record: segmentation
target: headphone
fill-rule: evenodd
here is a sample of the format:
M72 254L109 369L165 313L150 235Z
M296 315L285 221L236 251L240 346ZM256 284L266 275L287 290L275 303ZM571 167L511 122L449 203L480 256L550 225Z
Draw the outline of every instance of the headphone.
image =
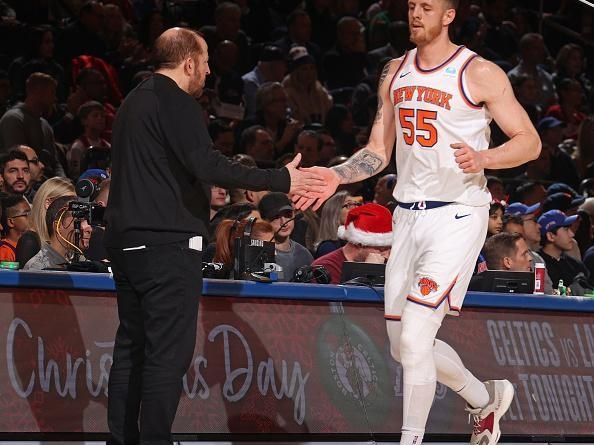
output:
M332 281L329 273L325 267L320 265L318 266L304 265L296 269L292 278L290 282L308 283L314 281L319 284L328 284Z

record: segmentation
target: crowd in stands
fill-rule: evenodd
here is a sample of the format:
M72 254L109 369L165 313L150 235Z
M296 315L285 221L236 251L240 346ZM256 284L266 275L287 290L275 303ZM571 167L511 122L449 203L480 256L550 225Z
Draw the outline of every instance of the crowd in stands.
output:
M185 26L200 30L208 44L211 72L199 101L215 148L238 163L266 168L282 167L300 152L303 166L337 166L365 144L377 109L376 85L384 64L411 48L408 33L406 0L197 0L193 1L125 0L82 1L0 0L0 163L2 198L0 261L17 262L24 269L65 268L74 256L104 261L100 228L79 224L69 206L77 183L85 179L98 189L93 197L100 206L108 204L111 127L124 96L153 73L152 44L170 26ZM539 0L462 0L451 38L506 70L516 95L540 134L544 146L538 159L515 169L486 172L493 199L485 248L477 263L477 273L486 269L531 270L538 261L547 266L546 292L551 294L561 280L577 294L594 289L594 249L591 236L594 215L594 67L591 63L594 46L594 10L576 1L547 0L541 15ZM395 204L392 194L398 178L394 161L385 172L370 180L344 186L317 212L296 213L287 195L246 190L226 190L212 183L211 232L204 260L224 263L227 276L232 277L234 240L242 234L249 216L258 218L252 228L253 238L275 242L276 258L288 282L302 265L327 265L333 282L339 282L339 265L346 260L385 262L390 244L353 237L350 229L374 217L373 234L390 221ZM492 146L502 143L506 136L492 124Z

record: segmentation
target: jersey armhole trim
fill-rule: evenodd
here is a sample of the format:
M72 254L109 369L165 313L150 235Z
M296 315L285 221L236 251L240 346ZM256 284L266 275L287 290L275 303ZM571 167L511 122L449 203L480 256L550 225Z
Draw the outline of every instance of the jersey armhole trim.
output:
M394 74L393 77L390 82L388 92L390 97L389 98L393 105L393 102L392 93L391 93L394 82L398 75L402 70L407 61L409 53L409 51L405 51L404 57L400 65Z
M464 74L467 67L473 59L474 60L479 55L475 54L471 55L460 69L458 83L459 90L464 101L470 108L475 109L482 109L483 106L472 101L464 86Z

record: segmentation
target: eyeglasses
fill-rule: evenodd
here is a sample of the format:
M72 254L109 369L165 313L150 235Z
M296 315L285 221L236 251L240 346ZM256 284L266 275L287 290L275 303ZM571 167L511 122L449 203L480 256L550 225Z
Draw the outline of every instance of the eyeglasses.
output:
M28 162L31 163L35 164L36 165L40 163L38 162L40 162L38 158L34 158L32 159L28 159Z
M349 209L350 209L361 206L363 204L359 202L348 202L344 204L343 204L342 208Z
M8 217L10 218L27 217L29 216L31 212L29 211L26 212L12 216L13 217Z

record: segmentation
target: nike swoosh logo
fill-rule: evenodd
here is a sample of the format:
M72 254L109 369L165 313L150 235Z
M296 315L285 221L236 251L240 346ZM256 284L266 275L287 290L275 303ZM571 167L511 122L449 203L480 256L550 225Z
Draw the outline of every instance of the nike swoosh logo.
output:
M455 217L456 220L464 218L470 216L470 214L460 215L456 214Z
M411 73L409 72L405 73L401 73L399 77L402 78L408 75L409 74Z

